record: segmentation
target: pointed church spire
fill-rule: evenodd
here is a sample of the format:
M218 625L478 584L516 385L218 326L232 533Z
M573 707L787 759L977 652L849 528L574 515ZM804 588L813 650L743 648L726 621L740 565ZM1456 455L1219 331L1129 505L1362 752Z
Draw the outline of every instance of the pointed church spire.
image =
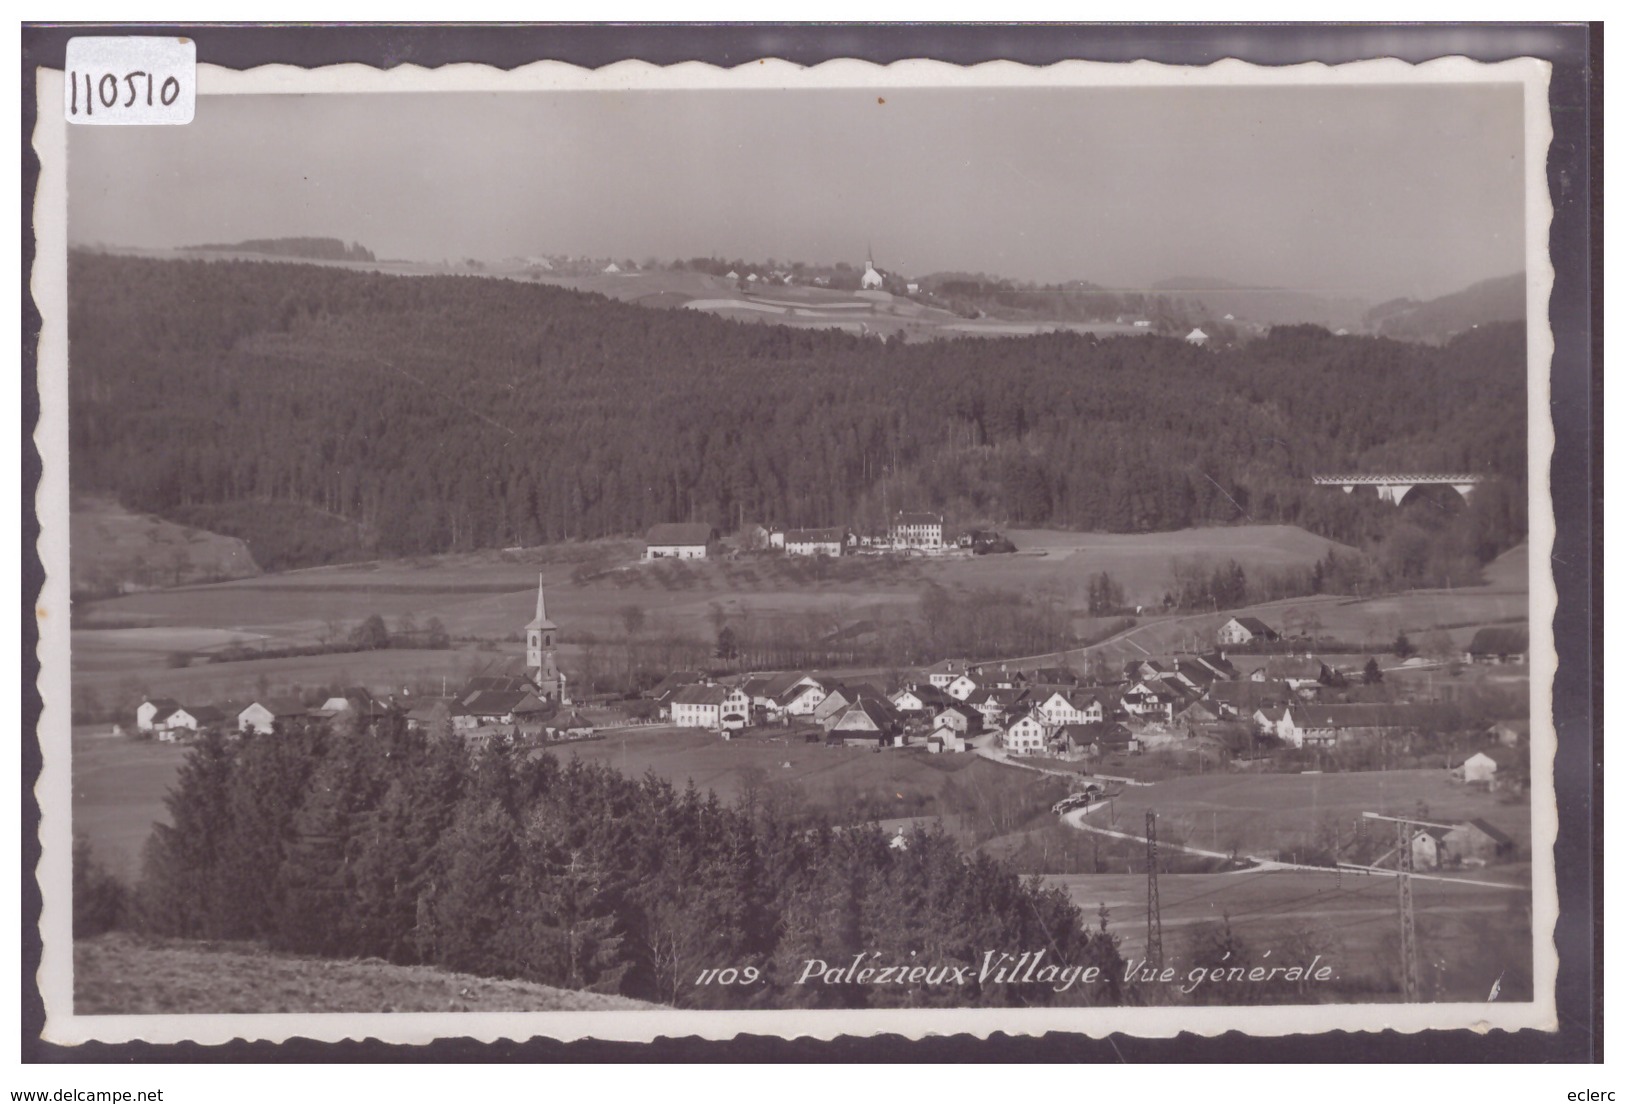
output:
M536 602L536 615L531 623L527 625L527 629L550 628L555 628L554 624L547 618L545 608L545 577L539 572L538 581L538 590Z

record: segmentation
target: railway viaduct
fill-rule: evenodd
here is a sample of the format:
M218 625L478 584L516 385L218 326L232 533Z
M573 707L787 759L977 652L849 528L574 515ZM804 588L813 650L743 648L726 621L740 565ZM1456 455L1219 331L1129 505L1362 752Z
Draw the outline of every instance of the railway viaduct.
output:
M1345 493L1352 493L1357 486L1372 486L1376 488L1379 499L1400 505L1414 488L1421 486L1449 486L1465 499L1469 498L1473 489L1482 480L1481 476L1462 473L1407 473L1385 474L1360 473L1356 474L1317 474L1312 477L1314 485L1341 487Z

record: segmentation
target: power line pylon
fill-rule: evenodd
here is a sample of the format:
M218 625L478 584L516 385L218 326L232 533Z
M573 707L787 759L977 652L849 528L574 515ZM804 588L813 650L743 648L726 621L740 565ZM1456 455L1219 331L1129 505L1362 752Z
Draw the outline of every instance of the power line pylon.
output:
M1147 913L1147 961L1153 972L1160 972L1163 964L1162 930L1158 881L1158 848L1156 836L1156 813L1149 809L1146 813Z
M1398 837L1398 887L1400 918L1400 942L1404 1001L1414 1004L1418 999L1418 967L1411 874L1414 868L1414 856L1409 822L1401 820L1397 825Z
M1449 830L1450 825L1413 818L1395 817L1365 811L1362 815L1365 819L1395 822L1397 834L1395 855L1399 902L1401 970L1402 978L1403 998L1408 1004L1419 1001L1418 952L1415 928L1415 912L1411 876L1415 867L1413 845L1415 829L1419 827L1432 827Z

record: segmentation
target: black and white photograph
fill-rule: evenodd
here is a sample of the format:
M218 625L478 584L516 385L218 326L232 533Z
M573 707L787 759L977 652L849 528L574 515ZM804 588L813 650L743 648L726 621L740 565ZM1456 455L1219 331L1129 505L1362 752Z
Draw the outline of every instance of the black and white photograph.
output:
M1313 67L869 64L422 70L198 70L195 113L182 125L82 125L55 105L108 112L92 76L41 74L38 287L60 287L41 336L41 554L48 577L41 614L42 985L49 1039L158 1041L368 1035L385 1039L778 1035L1302 1032L1554 1025L1553 591L1546 66L1457 60Z

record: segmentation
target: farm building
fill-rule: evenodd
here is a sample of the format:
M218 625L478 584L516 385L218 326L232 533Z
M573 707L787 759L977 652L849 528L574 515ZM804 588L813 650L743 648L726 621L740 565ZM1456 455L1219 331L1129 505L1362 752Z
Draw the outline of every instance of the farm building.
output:
M836 557L843 554L847 533L841 528L826 528L822 529L792 529L784 532L783 547L788 555L810 556L822 555Z
M567 715L557 718L547 725L548 736L555 739L591 739L595 733L595 726L578 712L573 711Z
M704 523L687 522L683 523L663 523L652 526L647 532L644 559L649 560L666 558L677 559L700 559L707 558L717 539L716 529Z
M1286 715L1286 706L1262 706L1252 713L1252 720L1261 732L1272 737L1279 736L1279 725Z
M237 726L241 731L268 734L273 731L276 723L290 721L306 716L306 708L296 700L284 698L258 698L237 714Z
M806 680L797 683L774 698L771 711L783 717L811 717L825 697L827 692L819 682Z
M1199 328L1194 328L1185 337L1185 342L1198 346L1204 345L1209 339L1209 335Z
M920 715L932 713L947 706L952 699L943 691L927 684L923 685L911 684L897 690L890 695L891 702L901 713Z
M889 746L901 735L902 721L893 708L884 698L860 696L858 700L841 712L829 727L826 740L829 744L836 745L848 743L872 743L877 746Z
M1343 740L1391 735L1407 732L1440 732L1453 730L1460 722L1456 713L1447 707L1424 704L1381 704L1377 703L1326 705L1295 703L1287 707L1286 714L1276 725L1276 735L1295 746L1334 746Z
M1280 640L1280 633L1258 618L1247 616L1232 618L1219 628L1216 635L1217 642L1222 646L1234 646L1260 642L1272 642Z
M926 738L926 749L933 754L948 752L954 753L966 751L966 744L964 734L940 721Z
M676 726L714 729L743 727L749 722L751 703L741 689L712 685L686 686L675 693L671 705L671 721Z
M889 535L894 546L931 551L940 551L943 547L943 515L917 511L899 511L889 528Z
M1523 663L1527 661L1528 646L1528 632L1526 628L1502 626L1478 629L1467 648L1467 657L1472 663L1487 664Z
M1480 750L1467 758L1460 768L1462 781L1469 783L1484 783L1494 790L1504 785L1524 767L1524 757L1518 750L1497 745Z
M1271 656L1248 676L1253 681L1265 682L1284 681L1295 691L1318 687L1334 679L1333 670L1319 658L1312 656Z
M982 690L965 703L978 711L982 718L984 727L992 727L998 724L1005 718L1014 714L1027 699L1025 692L1010 688L999 688L991 687Z
M827 729L832 725L841 712L861 697L884 697L878 689L867 683L846 684L842 683L834 683L829 686L823 698L814 708L811 715L811 721Z
M526 690L484 690L476 691L461 701L453 716L453 727L464 730L499 724L506 725L538 720L554 709L533 692Z
M170 698L157 697L145 700L136 709L136 727L139 732L152 732L156 729L159 718L171 715L180 707L179 702Z
M981 715L971 707L960 704L945 706L934 716L934 724L938 727L949 727L963 736L970 734L980 729Z
M982 682L968 673L964 673L959 675L947 684L945 690L948 695L958 701L968 701L984 689Z
M1482 820L1475 818L1456 826L1445 835L1443 841L1448 848L1451 856L1456 862L1487 862L1499 859L1508 859L1514 856L1516 848L1515 842L1503 832Z

